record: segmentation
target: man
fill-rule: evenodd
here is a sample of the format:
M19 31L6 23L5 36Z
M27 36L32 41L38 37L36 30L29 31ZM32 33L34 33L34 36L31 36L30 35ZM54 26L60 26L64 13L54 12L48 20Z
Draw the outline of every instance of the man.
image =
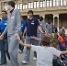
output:
M46 33L48 33L47 30L46 25L44 21L42 16L40 16L39 19L40 26L42 30ZM37 32L37 37L40 38L41 38L42 35L40 31L38 29ZM38 42L38 45L41 45L41 42Z
M48 31L48 34L51 34L53 31L53 25L50 19L47 24L46 22L46 27Z
M23 35L24 30L26 26L26 24L24 20L24 18L25 17L21 16L21 29L22 33L21 37L20 37L23 42L24 42L24 38L22 37ZM24 46L20 45L19 46L19 52L22 53L23 52Z
M4 39L0 41L1 45L1 64L5 64L6 62L6 54L7 56L10 61L10 57L8 51L8 50L7 37L7 33L4 37ZM1 35L2 33L6 27L8 18L7 17L7 12L6 11L2 11L2 19L0 23L0 31Z
M19 44L15 36L17 33L19 36L21 29L21 18L20 11L17 9L15 9L15 3L13 1L9 1L8 4L8 10L10 10L10 12L8 16L8 20L6 29L4 31L0 37L1 41L6 33L7 33L8 43L8 48L10 57L10 61L12 66L19 66L17 56L18 58L18 50Z
M34 11L30 10L28 12L28 17L26 21L26 27L24 31L23 38L25 34L27 31L26 42L27 44L31 44L31 43L35 45L37 45L37 41L34 41L36 40L29 38L33 36L37 37L37 30L38 28L40 32L43 33L43 32L39 24L38 19L33 17L33 12ZM28 63L29 63L30 52L30 48L27 47L26 49L25 58L24 56L24 61L21 62L25 64ZM35 51L34 53L34 57L36 57L37 56Z

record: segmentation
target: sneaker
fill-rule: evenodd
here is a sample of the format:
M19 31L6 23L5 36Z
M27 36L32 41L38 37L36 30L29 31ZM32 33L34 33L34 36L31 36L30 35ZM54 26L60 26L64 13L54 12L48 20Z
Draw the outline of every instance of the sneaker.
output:
M25 61L21 61L22 64L28 64L30 62Z
M35 61L38 59L35 57L32 59Z
M18 50L19 53L22 53L24 51Z

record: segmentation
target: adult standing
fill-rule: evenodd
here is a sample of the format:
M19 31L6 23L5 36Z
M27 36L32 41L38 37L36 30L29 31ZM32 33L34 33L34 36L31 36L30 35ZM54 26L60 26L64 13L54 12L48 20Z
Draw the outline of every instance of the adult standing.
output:
M39 23L42 30L46 33L48 33L46 26L46 23L44 21L42 16L40 16L39 19ZM38 29L37 32L37 37L40 38L41 38L42 35L40 31ZM39 43L41 42L38 42L39 46L40 44Z
M14 1L9 1L8 4L8 10L10 10L10 12L8 16L8 20L6 29L4 31L0 37L1 41L6 33L7 33L8 43L8 49L10 57L10 61L12 66L19 66L17 56L18 58L18 50L19 44L15 36L17 33L19 36L21 29L21 15L19 10L17 9L15 9L15 5Z
M47 24L46 22L46 27L48 31L48 34L51 34L53 31L53 25L50 19Z
M10 57L8 51L8 47L7 38L7 34L5 35L3 40L0 40L1 46L1 64L5 64L6 62L6 54L7 56L10 61ZM6 11L2 11L2 19L0 23L0 31L1 35L2 33L5 29L7 25L7 20L8 20L7 16L7 12Z
M44 21L42 16L40 16L39 19L40 26L43 31L47 34L48 32L46 27L46 23ZM37 37L40 38L41 38L42 35L40 31L38 29L37 32ZM40 45L41 45L41 42L38 41L37 44ZM34 62L37 58L35 57L33 58Z
M30 10L28 12L28 17L26 21L26 28L25 28L23 36L24 36L27 31L26 42L27 44L31 44L31 43L35 45L37 45L37 41L34 41L36 40L29 38L33 36L37 37L37 30L38 28L40 32L43 33L43 32L38 21L38 19L33 17L33 12L34 11ZM26 49L25 58L24 56L24 61L21 62L25 64L28 63L29 63L30 53L30 48L27 47ZM36 57L37 56L35 51L34 53L34 57Z

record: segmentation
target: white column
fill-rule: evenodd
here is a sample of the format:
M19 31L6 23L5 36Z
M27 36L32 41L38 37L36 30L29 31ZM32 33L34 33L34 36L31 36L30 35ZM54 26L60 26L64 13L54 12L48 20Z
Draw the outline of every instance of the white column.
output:
M47 7L47 1L45 0L45 11Z
M44 22L45 20L45 15L42 15Z
M59 15L57 18L57 28L59 32Z
M53 17L53 25L55 25L55 19L54 18L56 17Z

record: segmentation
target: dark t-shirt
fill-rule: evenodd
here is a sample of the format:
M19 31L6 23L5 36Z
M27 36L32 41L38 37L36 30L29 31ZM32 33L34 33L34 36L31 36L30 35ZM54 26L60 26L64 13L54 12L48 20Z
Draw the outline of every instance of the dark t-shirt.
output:
M37 28L39 25L38 19L36 18L32 18L31 20L29 19L26 20L27 33L27 36L30 36L28 37L33 36L37 36Z

